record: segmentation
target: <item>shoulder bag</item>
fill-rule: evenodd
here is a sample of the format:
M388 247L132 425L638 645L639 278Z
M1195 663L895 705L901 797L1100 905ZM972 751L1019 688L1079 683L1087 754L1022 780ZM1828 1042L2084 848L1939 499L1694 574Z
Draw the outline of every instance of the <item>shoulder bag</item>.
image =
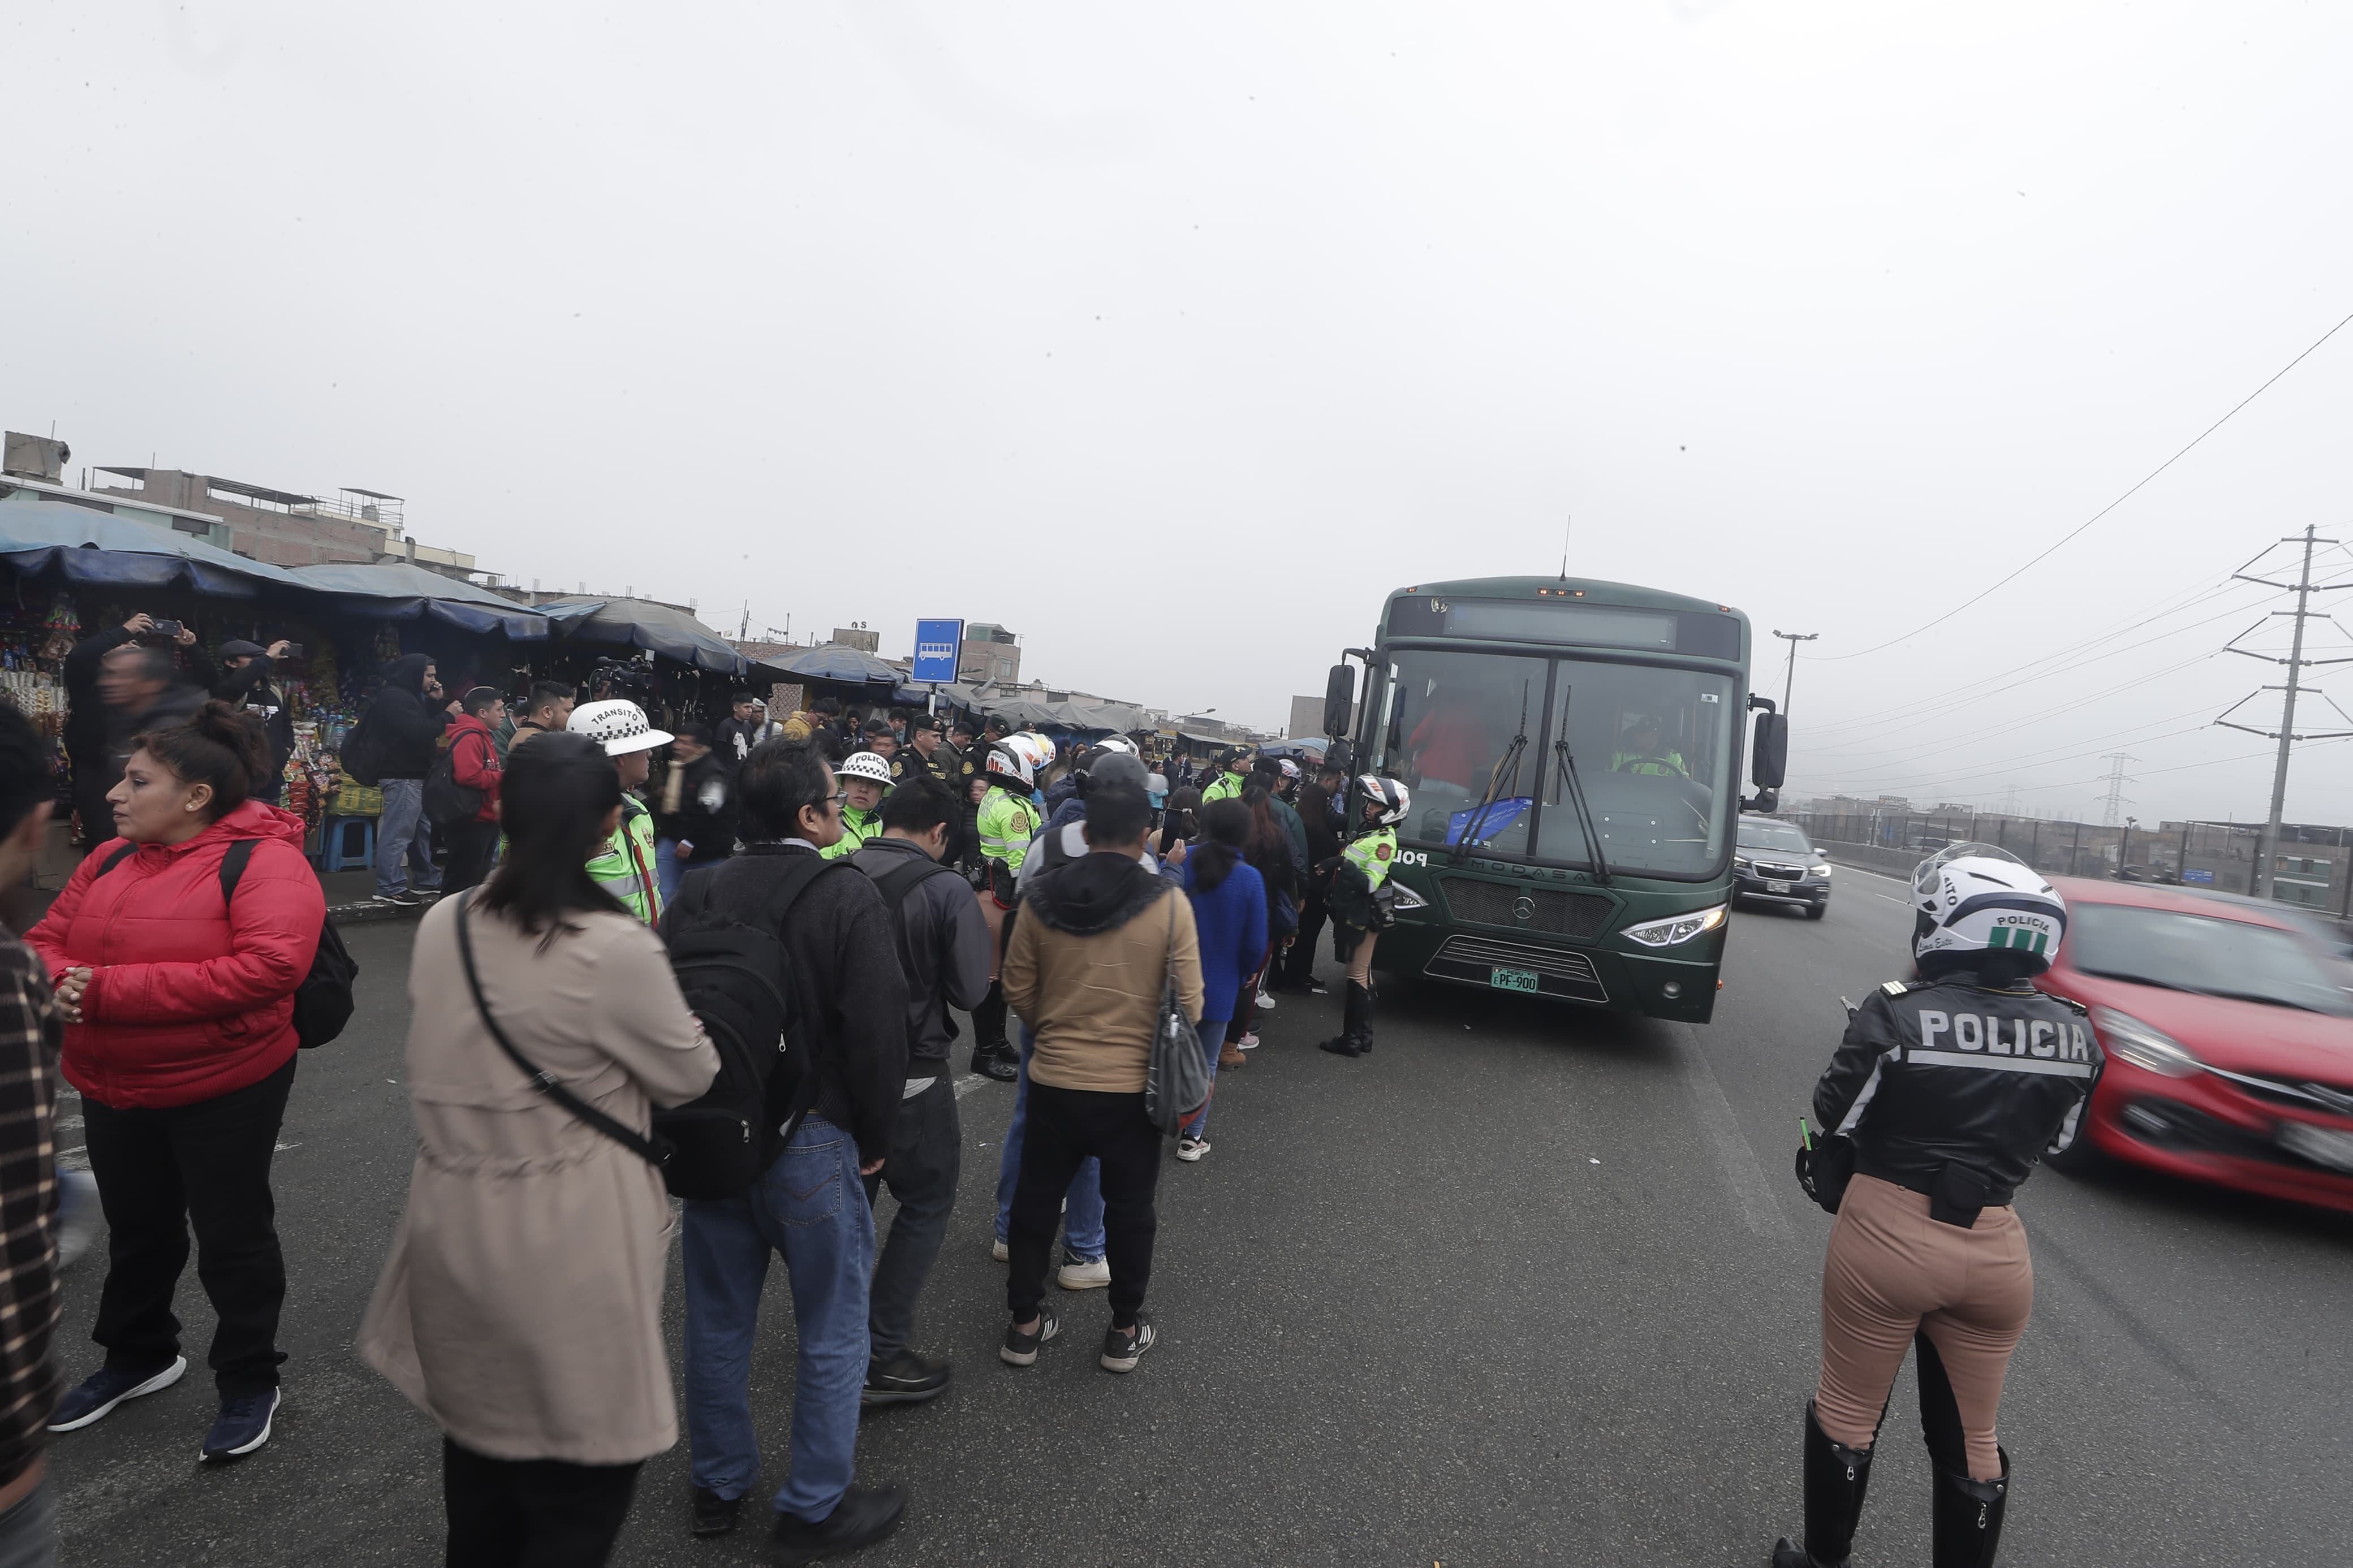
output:
M1198 1030L1186 1017L1174 985L1174 905L1171 901L1163 993L1148 1058L1145 1113L1163 1136L1176 1136L1208 1100L1211 1084ZM1172 900L1185 896L1173 887L1163 896Z

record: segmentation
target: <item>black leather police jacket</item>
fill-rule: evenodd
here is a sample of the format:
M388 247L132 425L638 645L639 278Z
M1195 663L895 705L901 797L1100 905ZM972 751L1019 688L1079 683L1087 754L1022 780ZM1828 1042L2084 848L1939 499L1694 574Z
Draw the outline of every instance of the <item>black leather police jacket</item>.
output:
M1820 1125L1854 1139L1858 1171L1933 1196L1948 1166L1989 1205L2006 1205L2042 1154L2064 1149L2105 1061L2082 1006L2028 988L1989 989L1967 973L1931 981L1891 982L1872 992L1857 1010L1812 1099Z

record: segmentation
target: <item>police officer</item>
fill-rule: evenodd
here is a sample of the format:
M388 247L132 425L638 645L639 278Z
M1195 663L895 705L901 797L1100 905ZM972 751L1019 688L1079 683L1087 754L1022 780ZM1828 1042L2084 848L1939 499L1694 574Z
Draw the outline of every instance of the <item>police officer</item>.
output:
M1318 874L1331 877L1325 903L1335 929L1335 947L1347 969L1342 1034L1319 1043L1321 1050L1352 1058L1371 1054L1373 1003L1370 965L1377 931L1391 922L1388 879L1397 854L1395 827L1409 810L1409 792L1401 782L1369 773L1355 779L1351 793L1361 803L1357 812L1358 831L1335 858L1317 867Z
M890 762L875 751L860 751L847 757L836 772L845 795L841 815L842 834L836 844L819 852L827 859L845 858L881 832L881 803L893 782Z
M650 727L643 710L632 700L599 700L575 708L565 728L600 742L619 772L623 790L621 820L611 836L588 860L589 876L637 917L649 925L658 924L662 911L653 816L637 793L649 778L651 750L672 742L671 733Z
M927 714L915 716L909 723L909 747L891 758L894 781L926 774L954 788L961 780L960 759L942 741L944 726L937 717Z
M1225 754L1220 773L1203 792L1201 804L1205 806L1224 798L1239 798L1247 783L1250 765L1251 750L1247 747L1236 747Z
M990 748L986 763L990 787L978 811L976 824L987 884L976 893L991 931L993 955L1001 960L1006 922L1015 902L1018 871L1041 819L1030 797L1036 765L1043 759L1027 736L1012 736ZM993 971L988 994L972 1013L976 1036L970 1068L999 1081L1012 1082L1018 1077L1019 1055L1006 1035L1006 1007L997 976Z
M2041 1155L2067 1147L2104 1058L2080 1005L2032 989L2063 937L2067 911L2059 894L2030 868L1993 846L1964 843L1923 862L1913 877L1918 981L1887 983L1863 1000L1813 1096L1813 1111L1828 1135L1799 1151L1799 1176L1816 1201L1837 1214L1823 1274L1821 1371L1803 1435L1804 1548L1777 1542L1774 1568L1833 1568L1847 1562L1870 1476L1879 1424L1907 1346L1916 1351L1924 1433L1933 1467L1933 1562L1936 1568L1986 1568L1996 1560L2010 1465L1996 1436L1995 1414L2009 1360L2027 1324L2032 1297L2031 1259L2011 1200Z

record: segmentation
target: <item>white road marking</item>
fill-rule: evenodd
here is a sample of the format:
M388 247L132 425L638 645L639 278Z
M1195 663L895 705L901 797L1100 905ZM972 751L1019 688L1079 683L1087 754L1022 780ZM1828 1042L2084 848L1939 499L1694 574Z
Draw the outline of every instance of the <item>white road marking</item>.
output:
M1889 901L1898 902L1900 904L1908 904L1910 900L1882 893L1874 893L1874 896Z
M1703 1049L1688 1039L1678 1046L1679 1068L1695 1108L1700 1126L1708 1138L1725 1184L1729 1187L1746 1226L1757 1237L1785 1239L1792 1234L1785 1214L1767 1192L1765 1173L1744 1133Z
M955 1080L954 1094L960 1100L976 1088L993 1080L979 1073L968 1073Z

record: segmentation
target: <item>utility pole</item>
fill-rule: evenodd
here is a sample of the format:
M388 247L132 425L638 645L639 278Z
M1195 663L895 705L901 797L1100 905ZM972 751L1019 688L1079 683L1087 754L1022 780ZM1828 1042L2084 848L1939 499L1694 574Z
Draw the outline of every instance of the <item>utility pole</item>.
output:
M2112 763L2103 810L2103 826L2117 826L2122 806L2131 802L2121 794L2126 783L2137 782L2124 773L2126 765L2138 759L2124 753L2110 753L2101 759Z
M2353 585L2347 582L2316 584L2311 580L2315 546L2339 542L2317 538L2316 528L2308 524L2301 536L2284 538L2278 542L2302 545L2301 571L2293 584L2240 572L2232 575L2295 594L2295 609L2272 612L2265 619L2285 616L2294 618L2290 653L2284 660L2235 646L2238 641L2264 623L2260 621L2232 639L2224 650L2287 666L2287 677L2284 687L2263 687L2228 710L2214 723L2277 740L2277 750L2267 823L2257 843L2249 892L2259 898L2271 895L2274 866L2281 830L2292 745L2295 741L2353 735L2353 731L2297 733L2295 729L2296 700L2305 689L2300 679L2301 668L2313 665L2353 662L2353 657L2306 660L2303 656L2306 620L2316 617L2330 619L2327 613L2309 610L2309 596ZM2231 721L2230 716L2264 689L2284 691L2281 728L2274 732ZM2326 692L2313 691L2350 724L2353 721Z
M1798 643L1804 641L1817 640L1820 634L1796 634L1785 633L1776 629L1771 635L1789 642L1788 671L1785 680L1785 695L1781 711L1785 721L1788 713L1794 680L1794 663Z

